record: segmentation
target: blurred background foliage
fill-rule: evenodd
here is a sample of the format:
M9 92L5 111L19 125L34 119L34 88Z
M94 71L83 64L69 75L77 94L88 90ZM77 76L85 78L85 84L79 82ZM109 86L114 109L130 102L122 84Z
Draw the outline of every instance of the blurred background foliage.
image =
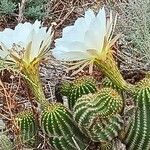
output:
M122 53L120 54L126 65L127 66L134 70L138 70L149 71L150 69L150 0L121 0L115 3L110 2L107 6L118 13L118 18L116 27L115 32L118 33L122 33L122 37L120 40L122 47L121 46L121 51Z
M47 2L47 0L25 0L25 7L23 11L23 15L27 18L35 20L33 19L42 19L42 17L43 17L45 13L45 9L44 6ZM0 3L0 15L4 16L9 15L14 15L15 12L17 14L19 9L18 7L21 2L21 0L1 0Z

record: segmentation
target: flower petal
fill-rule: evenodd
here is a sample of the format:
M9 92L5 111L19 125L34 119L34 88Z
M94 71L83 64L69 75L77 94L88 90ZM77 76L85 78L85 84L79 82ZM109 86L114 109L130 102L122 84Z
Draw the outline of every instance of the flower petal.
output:
M81 17L76 20L74 24L74 26L69 26L64 28L63 31L63 39L73 41L84 41L84 37L85 33L88 29L91 23L95 16L93 11L90 8L89 10L85 12L85 17Z
M62 46L58 47L57 48L59 49L54 49L53 52L53 56L57 59L63 61L76 61L80 60L89 59L89 57L90 57L88 53L85 52L75 51L68 52L65 48L66 47L60 47Z
M2 49L0 49L0 58L5 59L8 55L9 57L10 52L9 52L7 47L4 45L6 44L0 43L0 45Z
M98 36L99 42L99 53L101 53L103 47L105 35L106 35L106 16L104 8L104 6L99 12L97 16L97 22L99 26L99 31L98 29L99 34L99 38Z
M90 8L89 10L85 12L85 16L77 19L75 22L74 26L70 26L63 29L63 33L62 37L54 41L56 42L55 44L56 48L54 50L56 55L55 56L57 59L57 50L59 51L58 54L62 53L64 50L64 53L69 52L74 52L72 53L79 52L84 52L87 56L87 50L91 49L96 50L99 54L102 50L104 42L104 38L106 34L106 16L104 8L102 8L97 15L96 17L94 13ZM86 57L79 56L78 60L81 60ZM77 60L76 56L75 59L76 60ZM93 60L93 55L92 58ZM64 56L63 59L64 61Z
M58 39L57 44L59 46L65 47L66 49L65 50L66 52L75 51L79 51L86 52L87 48L85 44L81 42L75 41L71 42L73 41L63 41Z

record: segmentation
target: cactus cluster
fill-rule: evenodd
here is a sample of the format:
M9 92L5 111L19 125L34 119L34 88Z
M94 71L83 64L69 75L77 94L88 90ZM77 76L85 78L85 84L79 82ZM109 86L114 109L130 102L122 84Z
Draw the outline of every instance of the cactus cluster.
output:
M35 118L31 110L27 110L20 112L11 120L16 126L19 132L19 139L25 144L32 141L36 137L38 128L39 126L48 139L50 145L57 150L86 150L90 142L98 142L101 150L113 150L113 139L117 136L126 144L127 150L150 150L150 116L149 118L150 110L150 77L148 76L134 86L126 82L121 74L113 56L114 54L112 48L119 35L115 36L112 40L114 26L116 21L113 24L112 13L107 21L104 8L100 10L97 16L94 16L94 11L92 14L92 9L85 13L85 17L75 23L78 28L74 30L76 27L72 30L68 29L63 31L63 35L65 32L65 40L62 40L64 36L58 40L56 40L58 48L55 49L53 55L59 55L60 60L71 62L73 61L70 65L77 71L74 72L83 71L88 65L90 74L92 73L92 69L95 64L103 73L106 77L103 81L99 90L96 85L96 81L91 77L87 76L80 77L73 81L68 82L66 81L60 85L60 90L62 95L67 97L69 109L62 104L58 103L48 102L45 96L42 83L40 77L39 67L41 62L45 57L50 45L52 36L51 29L44 35L46 31L45 27L39 27L39 32L36 38L32 36L33 32L29 35L33 38L26 47L21 47L25 50L17 52L10 48L8 51L13 53L7 54L11 58L21 72L22 76L26 79L28 85L37 102L41 105L39 113L40 118ZM132 95L134 95L135 109L133 118L127 127L124 126L124 118L123 114L126 102L124 92L127 98L130 91ZM82 33L79 26L80 22L84 23L90 22L90 16L92 21L90 25L83 26L88 27L83 34L85 38L81 41L73 38L69 31L80 31ZM11 149L10 141L5 136L0 136L0 143L4 148L2 149ZM42 42L37 45L40 49L32 49L37 43L37 39ZM0 40L2 51L8 48ZM16 42L12 41L13 48L19 48ZM94 30L93 26L102 32L98 33ZM71 50L71 45L75 43L76 46ZM119 135L122 130L124 134L120 138ZM66 40L67 35L71 35L71 42L68 37ZM102 24L102 29L99 28L99 24ZM83 57L79 55L83 53ZM74 61L79 61L79 62L74 63ZM92 36L89 39L88 36ZM94 40L90 40L93 38L94 36ZM41 38L43 35L44 39Z
M136 85L134 87L133 91L136 108L133 118L128 127L129 128L124 128L124 122L123 118L122 113L124 109L124 101L122 93L122 89L115 85L107 78L103 83L104 87L98 89L95 84L94 80L88 77L84 77L71 82L63 82L61 91L63 95L67 96L70 101L71 110L67 108L62 104L58 103L49 103L49 105L42 107L42 111L40 115L40 125L43 131L49 138L49 143L54 149L59 150L70 150L85 149L89 145L90 141L96 142L100 142L100 148L104 150L108 149L112 150L113 148L112 140L119 135L122 130L124 134L120 137L122 141L126 144L128 150L140 149L149 150L150 148L149 139L150 131L149 125L150 119L148 115L150 112L149 106L150 98L150 82L149 77L145 78ZM36 129L35 120L32 113L28 111L19 113L16 117L16 121L20 130L21 135L23 142L33 138L36 133Z

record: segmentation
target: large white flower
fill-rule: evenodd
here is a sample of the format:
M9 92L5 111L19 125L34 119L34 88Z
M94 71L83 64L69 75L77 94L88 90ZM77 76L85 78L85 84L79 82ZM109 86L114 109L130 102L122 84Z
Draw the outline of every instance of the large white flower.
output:
M50 27L47 32L47 27L41 27L41 22L39 21L35 21L34 25L28 22L23 23L19 23L15 28L14 30L9 28L6 28L4 31L0 32L0 45L2 49L0 52L0 57L2 58L6 58L8 54L10 56L12 56L8 59L17 60L15 59L22 60L26 63L29 64L36 59L42 59L42 57L46 54L49 49L51 42L52 35L51 31L51 27Z
M83 69L85 66L89 65L91 69L96 58L97 59L104 59L105 55L110 49L118 37L113 38L112 40L112 31L115 23L113 22L112 17L112 13L110 13L110 15L108 19L106 19L106 15L105 10L103 7L102 10L101 8L96 16L93 11L90 8L87 12L86 10L84 17L78 18L73 26L68 26L63 29L62 38L56 39L55 47L53 50L53 56L57 59L63 61L70 61L68 62L75 61L79 61L81 62L75 64L78 64L72 68L82 67L79 69Z

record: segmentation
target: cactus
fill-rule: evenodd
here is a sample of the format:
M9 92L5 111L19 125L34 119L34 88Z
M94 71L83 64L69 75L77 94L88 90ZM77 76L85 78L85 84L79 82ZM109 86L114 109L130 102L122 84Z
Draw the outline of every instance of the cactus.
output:
M121 128L123 121L120 115L119 114L121 113L123 106L123 101L121 97L115 90L108 88L104 88L94 94L91 94L85 95L78 99L74 107L74 118L80 128L94 141L110 141L115 137L118 135L118 131L122 129Z
M76 100L82 96L83 95L85 95L89 93L95 93L97 90L95 83L95 80L93 78L86 76L82 77L81 77L77 79L70 83L70 84L66 82L63 84L61 92L62 90L63 92L61 93L68 97L69 108L72 109L75 104Z
M114 84L113 83L108 77L105 77L102 82L102 83L104 86L105 87L110 87L114 89L119 93L121 94L123 90L121 88Z
M0 149L3 150L13 150L13 146L11 141L10 140L5 134L1 134L0 137Z
M50 138L50 142L49 142L51 146L52 146L56 149L54 150L82 150L86 149L87 145L85 143L84 144L82 140L75 137L75 136L73 137L68 137L70 138L64 137L54 137Z
M143 80L139 82L136 86L135 93L135 98L134 96L136 108L135 109L135 114L130 125L126 130L126 134L123 140L126 145L128 150L149 150L150 148L150 124L149 126L150 120L150 116L149 118L150 110L150 79L148 78L144 78Z
M61 143L61 147L65 146L68 142L73 137L82 143L84 143L86 144L82 144L86 146L87 141L88 143L88 137L87 139L79 129L76 123L73 119L72 113L65 107L61 104L57 103L52 103L44 109L41 115L41 126L43 130L49 137L53 139L51 144L55 147L59 146L59 143ZM72 142L73 146L74 145L72 141L71 143L67 146L70 147ZM56 142L58 145L56 146ZM69 148L68 150L70 150Z
M17 114L15 118L15 122L19 129L20 133L21 140L25 143L28 142L30 142L32 139L33 141L36 135L36 126L37 128L36 124L35 119L32 112L30 110L26 110L26 111L21 112Z
M63 96L68 96L69 91L72 85L72 83L68 81L63 81L61 84L61 86L60 91Z
M67 110L64 106L58 103L52 103L54 104L49 104L43 111L41 115L41 125L43 130L47 135L51 137L52 136L56 136L69 135L73 135L73 130L71 130L75 128L75 126L72 117L72 116L71 112Z

